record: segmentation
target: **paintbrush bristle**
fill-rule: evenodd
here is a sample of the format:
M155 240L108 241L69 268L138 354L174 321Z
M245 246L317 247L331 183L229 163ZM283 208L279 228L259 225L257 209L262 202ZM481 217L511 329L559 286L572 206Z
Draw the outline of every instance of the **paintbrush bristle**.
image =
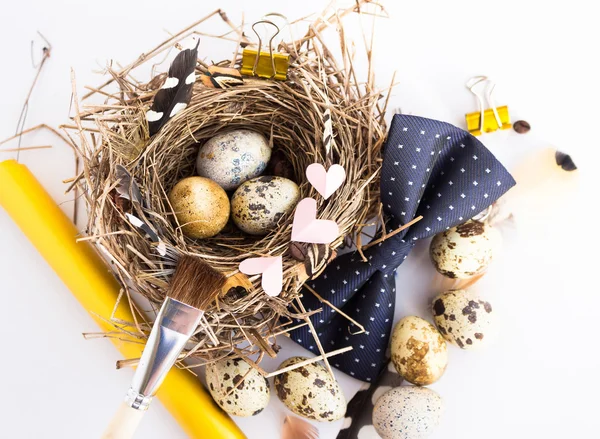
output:
M225 276L197 257L184 255L179 259L176 271L171 281L169 297L198 309L203 310L209 305L220 292L226 280Z

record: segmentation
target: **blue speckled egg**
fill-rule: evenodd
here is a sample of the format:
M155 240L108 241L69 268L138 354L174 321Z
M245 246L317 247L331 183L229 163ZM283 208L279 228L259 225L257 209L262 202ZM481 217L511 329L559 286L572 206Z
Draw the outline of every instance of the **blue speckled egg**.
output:
M271 149L266 138L260 133L245 129L240 129L216 135L207 141L199 150L196 165L198 175L208 178L216 182L225 190L234 190L246 181L261 175L266 167L271 155Z
M376 402L373 412L373 426L382 439L423 439L430 435L440 422L443 406L441 397L434 391L424 387L410 386L401 386L392 389L383 394Z

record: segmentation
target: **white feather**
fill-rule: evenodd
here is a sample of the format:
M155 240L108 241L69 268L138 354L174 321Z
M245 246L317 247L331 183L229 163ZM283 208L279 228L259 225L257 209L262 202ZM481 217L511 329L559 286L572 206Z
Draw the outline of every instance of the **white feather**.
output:
M568 217L577 213L577 204L574 195L578 192L579 180L579 174L577 170L567 172L556 163L556 150L549 148L533 152L525 157L511 172L518 184L498 200L492 213L490 220L492 224L498 224L512 216L518 228L525 234L542 236L549 234L568 223Z
M302 419L292 416L286 416L283 426L281 437L283 439L319 439L319 432L317 427Z

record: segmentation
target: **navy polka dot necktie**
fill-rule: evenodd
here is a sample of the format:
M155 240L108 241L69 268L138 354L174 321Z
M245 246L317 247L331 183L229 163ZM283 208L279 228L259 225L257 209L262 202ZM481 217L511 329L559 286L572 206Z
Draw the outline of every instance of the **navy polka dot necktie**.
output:
M363 331L305 289L302 301L307 311L323 309L310 318L325 352L353 345L352 351L330 358L331 365L358 379L370 382L374 380L386 364L386 352L393 323L396 294L395 283L395 272L418 240L426 238L466 221L485 209L515 184L510 174L481 142L465 131L447 123L409 115L394 115L384 150L380 189L388 234L421 214L424 218L405 230L363 251L366 261L356 252L341 255L331 262L318 278L306 282L323 298L365 327ZM290 333L292 339L311 351L318 352L312 333L306 325Z

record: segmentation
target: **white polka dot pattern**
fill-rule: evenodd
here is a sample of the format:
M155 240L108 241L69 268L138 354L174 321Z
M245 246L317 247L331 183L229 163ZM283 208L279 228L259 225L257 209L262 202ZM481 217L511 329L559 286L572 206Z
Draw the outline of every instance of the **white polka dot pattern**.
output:
M385 352L389 344L396 297L395 272L418 240L432 236L459 224L486 208L515 184L513 178L482 143L470 134L447 123L413 116L395 114L384 150L381 174L381 197L387 222L386 227L389 233L421 214L423 219L402 232L364 251L365 262L359 253L343 254L327 267L320 277L308 282L314 290L365 328L364 333L332 308L322 304L314 295L306 291L302 300L307 311L323 309L310 317L323 346L330 350L353 346L353 350L335 357L335 367L360 380L373 382L387 362ZM308 328L304 326L292 332L292 339L316 353L316 345Z

